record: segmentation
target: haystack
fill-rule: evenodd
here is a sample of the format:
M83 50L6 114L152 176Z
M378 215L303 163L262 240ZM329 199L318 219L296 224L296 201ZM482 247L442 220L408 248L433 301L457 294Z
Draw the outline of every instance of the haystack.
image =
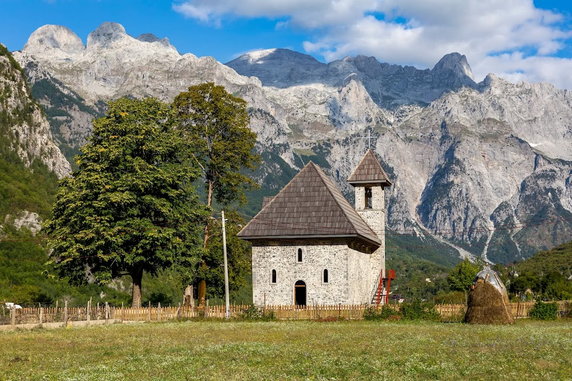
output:
M483 270L477 274L475 281L469 293L468 300L468 307L465 316L465 322L475 324L510 324L514 322L510 307L506 288L498 276L498 274L487 265Z

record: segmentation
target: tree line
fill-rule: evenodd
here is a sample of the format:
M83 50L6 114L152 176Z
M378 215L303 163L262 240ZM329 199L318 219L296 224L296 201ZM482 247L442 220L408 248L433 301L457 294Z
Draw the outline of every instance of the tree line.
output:
M244 173L244 169L254 169L260 160L254 149L257 135L250 130L246 101L229 94L222 86L206 83L190 87L168 104L153 98L137 99L123 98L109 103L106 115L93 122L93 133L77 158L77 171L60 182L51 218L45 223L44 230L48 237L51 263L59 275L78 285L87 283L108 284L125 275L132 279L132 307L141 306L143 274L157 275L161 270L172 269L180 275L182 289L186 283L198 286L198 300L205 301L207 283L216 285L221 282L222 272L219 265L222 252L217 232L216 210L221 207L230 208L228 222L230 231L237 230L243 220L231 209L246 201L245 191L257 185ZM241 273L248 270L248 244L237 239L229 239L229 255L232 266L231 277L235 286L239 286Z
M572 300L572 283L569 270L570 264L564 267L555 267L543 270L538 264L540 259L545 252L540 252L531 258L523 262L509 265L499 264L492 265L491 269L495 270L506 287L510 299L514 301L549 300ZM484 262L480 261L474 262L465 259L450 269L430 276L423 279L416 278L404 283L396 292L401 295L407 300L425 300L440 303L462 304L466 302L467 293L474 282L477 274L484 267ZM562 253L569 257L572 249L572 242L554 248L553 251L567 249L567 253Z

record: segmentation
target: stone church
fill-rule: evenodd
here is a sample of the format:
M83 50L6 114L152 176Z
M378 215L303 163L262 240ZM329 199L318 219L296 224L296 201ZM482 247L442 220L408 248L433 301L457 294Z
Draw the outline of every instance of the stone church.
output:
M320 167L310 162L275 196L264 203L262 210L242 229L238 236L252 242L252 265L253 301L255 305L270 305L357 304L372 303L381 289L379 285L385 274L385 213L384 188L392 185L372 150L368 151L348 179L355 192L355 208L351 206L333 182Z

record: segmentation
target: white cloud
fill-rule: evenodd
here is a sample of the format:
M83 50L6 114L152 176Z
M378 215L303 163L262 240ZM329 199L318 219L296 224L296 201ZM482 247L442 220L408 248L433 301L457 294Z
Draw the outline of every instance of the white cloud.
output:
M221 23L226 16L281 18L281 26L294 25L308 30L311 40L303 44L307 52L324 56L328 61L348 55L362 54L376 56L380 61L431 67L445 54L455 51L466 54L478 81L491 71L509 79L520 79L532 81L549 81L560 87L572 88L572 80L568 79L572 61L567 58L554 57L572 36L571 32L560 27L563 16L557 13L536 8L531 0L292 0L288 1L278 0L191 0L173 6L175 10L188 17L211 23Z

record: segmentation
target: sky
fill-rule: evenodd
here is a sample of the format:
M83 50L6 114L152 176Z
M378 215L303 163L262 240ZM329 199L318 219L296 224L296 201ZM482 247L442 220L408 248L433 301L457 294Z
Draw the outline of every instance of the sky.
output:
M22 49L31 33L40 26L50 24L67 26L86 41L87 35L105 21L119 22L132 37L148 32L168 39L182 53L192 53L198 56L212 56L224 63L246 52L259 49L286 48L309 54L324 62L360 54L375 57L382 62L430 68L445 54L455 52L465 54L478 82L491 72L512 81L549 82L560 88L572 89L572 1L557 0L281 0L0 0L0 41L12 51Z

